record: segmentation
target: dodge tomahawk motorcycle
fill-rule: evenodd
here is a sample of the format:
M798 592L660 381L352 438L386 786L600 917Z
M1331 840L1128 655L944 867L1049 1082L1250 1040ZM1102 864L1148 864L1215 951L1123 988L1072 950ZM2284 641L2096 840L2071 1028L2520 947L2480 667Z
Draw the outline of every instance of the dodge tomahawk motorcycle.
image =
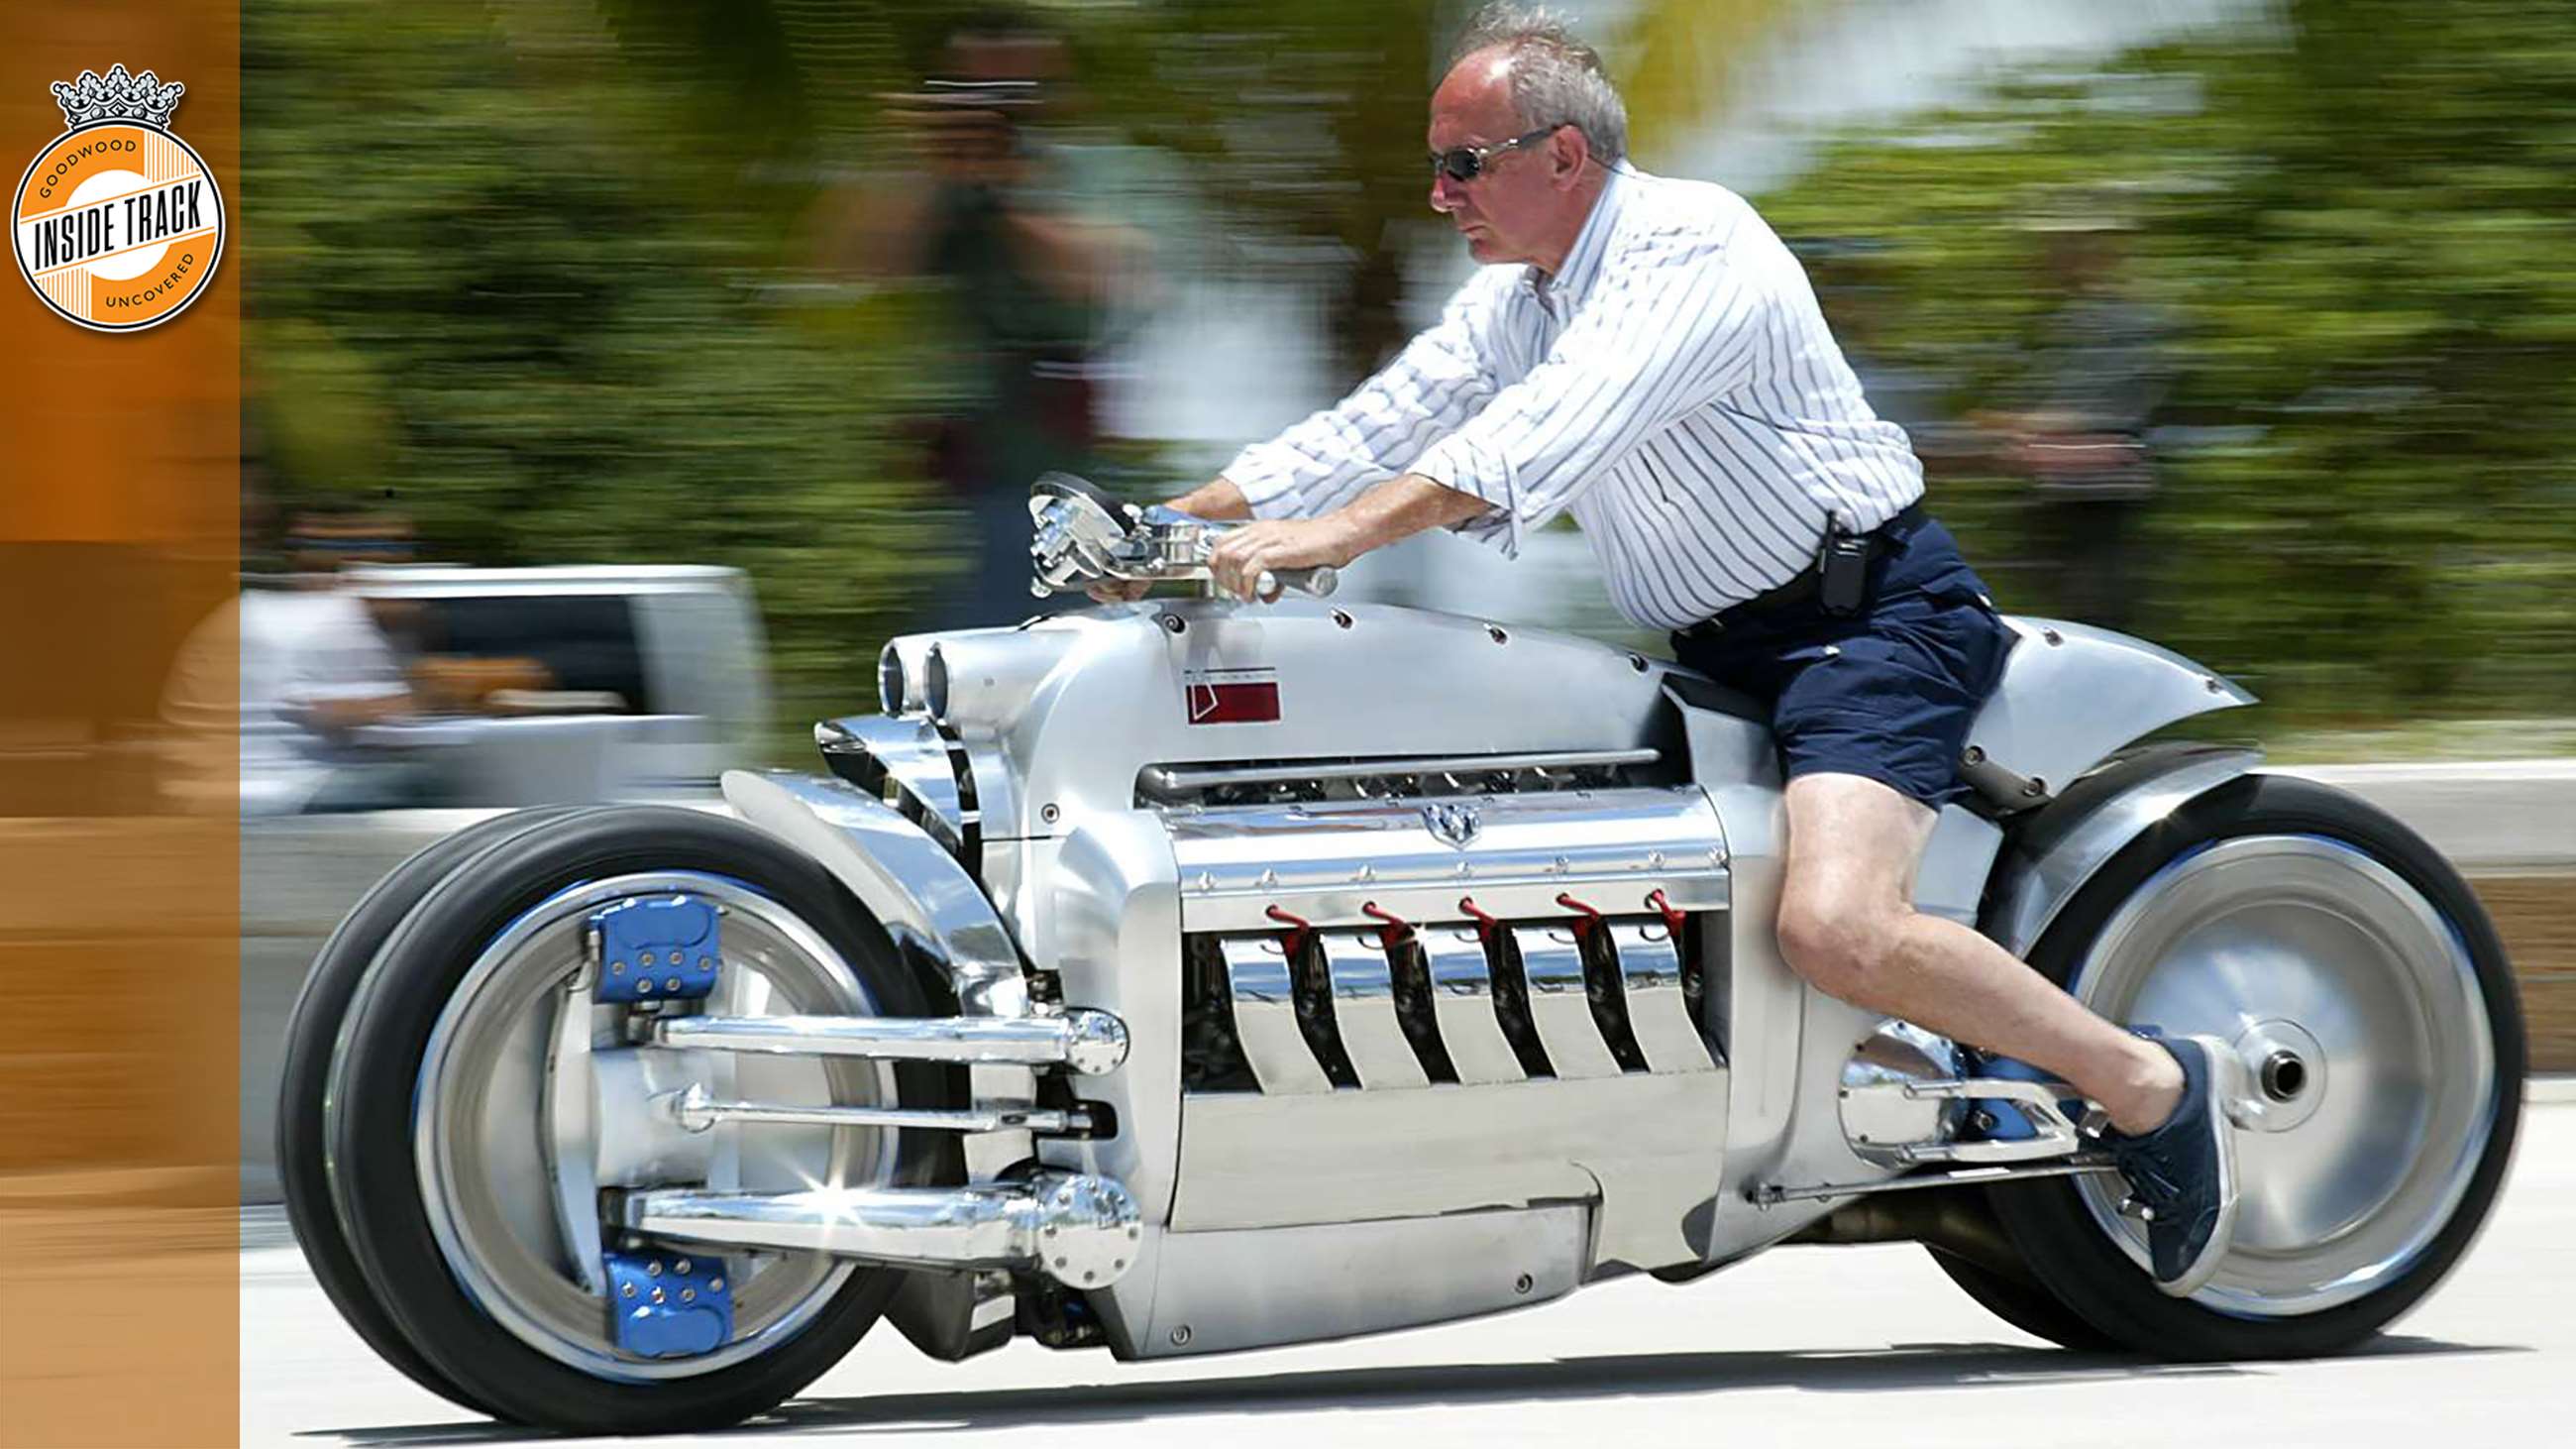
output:
M2425 1294L2458 1259L2495 1200L2517 1124L2525 1050L2506 959L2475 897L2422 839L2364 804L2227 748L2133 743L2163 725L2251 697L2171 652L2080 625L2029 619L1962 763L1975 795L1942 814L1919 877L1919 908L1977 927L2109 1018L2221 1036L2241 1054L2239 1233L2219 1275L2190 1301L2164 1297L2070 1088L1811 991L1780 962L1772 927L1782 852L1779 768L1760 711L1687 669L1578 639L1401 607L1329 605L1324 572L1264 580L1265 606L1206 597L1111 606L1000 628L897 638L881 656L881 713L817 726L826 775L728 774L728 814L635 806L519 812L468 828L409 860L363 898L319 953L291 1027L278 1154L297 1238L340 1312L397 1369L466 1407L554 1430L641 1432L718 1426L771 1408L830 1367L882 1317L930 1355L955 1361L1021 1336L1142 1359L1326 1339L1521 1308L1636 1270L1681 1283L1777 1244L1918 1240L1974 1300L2058 1344L2180 1358L2322 1355L2359 1343ZM1201 579L1221 526L1043 481L1032 504L1040 592L1113 579Z

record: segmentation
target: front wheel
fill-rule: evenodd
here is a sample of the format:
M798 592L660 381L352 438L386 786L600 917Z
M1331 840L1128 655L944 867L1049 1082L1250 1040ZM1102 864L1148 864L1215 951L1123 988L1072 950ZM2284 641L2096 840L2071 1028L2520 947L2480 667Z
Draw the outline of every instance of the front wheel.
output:
M2430 1291L2465 1251L2497 1199L2518 1124L2526 1052L2514 986L2501 943L2470 888L2420 836L2356 798L2304 780L2256 775L2213 790L2125 849L2078 892L2031 953L2031 964L2105 1018L2232 1042L2254 1087L2235 1132L2241 1205L2233 1244L2214 1280L2188 1301L2165 1297L2147 1275L2143 1230L2117 1212L2120 1185L2110 1176L2037 1180L1989 1188L1992 1207L2036 1281L2093 1328L2137 1350L2172 1359L2299 1357L2339 1352L2374 1334Z
M605 1114L646 1084L599 1068L626 1041L627 1007L599 1002L584 976L592 924L605 911L685 896L720 910L721 966L709 1008L730 1015L929 1015L931 1002L882 929L819 865L768 834L730 820L681 809L600 808L541 824L478 853L423 898L384 944L352 1002L333 1057L326 1129L333 1205L374 1299L411 1347L468 1400L525 1424L579 1433L645 1433L719 1428L770 1408L833 1365L881 1315L897 1275L814 1252L696 1253L692 1281L729 1280L731 1336L709 1348L668 1356L619 1340L601 1254L619 1246L616 1230L601 1228L591 1172ZM865 1128L719 1126L698 1180L751 1192L924 1182L934 1157L922 1135ZM740 1095L796 1105L938 1105L943 1083L934 1068L843 1059L749 1056L727 1062Z

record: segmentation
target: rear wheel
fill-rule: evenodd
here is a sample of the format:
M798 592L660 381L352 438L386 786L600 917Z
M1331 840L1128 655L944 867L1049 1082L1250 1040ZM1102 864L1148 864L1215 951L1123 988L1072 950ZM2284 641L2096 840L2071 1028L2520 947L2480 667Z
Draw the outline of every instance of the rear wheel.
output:
M711 1008L730 1014L927 1015L930 1002L881 929L818 864L762 831L694 811L626 807L591 811L515 837L479 855L432 891L386 943L353 1004L332 1068L331 1190L370 1290L414 1349L452 1383L496 1413L545 1428L592 1433L679 1432L727 1425L772 1407L835 1363L880 1315L897 1275L816 1253L699 1253L697 1271L731 1279L733 1337L702 1355L651 1359L619 1346L600 1274L587 1167L566 1176L562 1113L589 1099L587 1081L567 1100L554 1077L567 1051L615 1047L623 1008L598 1005L579 981L591 916L620 903L689 895L722 908L722 976ZM926 1181L933 1156L921 1134L830 1127L716 1127L718 1175L749 1192ZM797 1104L936 1104L942 1091L935 1069L848 1060L747 1056L729 1062L740 1096Z
M2458 1260L2495 1203L2518 1123L2525 1047L2509 964L2476 896L2429 844L2352 796L2298 779L2257 775L2211 791L2121 853L2077 894L2031 954L2031 964L2108 1019L2232 1042L2256 1088L2235 1132L2241 1207L2234 1243L2215 1279L2188 1301L2164 1296L2146 1275L2144 1232L2116 1211L2120 1186L2109 1176L2023 1182L1990 1188L1990 1202L2037 1283L2092 1327L2141 1351L2176 1359L2315 1356L2343 1350L2372 1335L2424 1296Z
M1941 1248L1927 1246L1927 1252L1943 1273L1983 1307L2016 1329L2068 1349L2086 1352L2114 1352L2124 1347L2117 1339L2098 1330L2025 1274L2003 1272Z

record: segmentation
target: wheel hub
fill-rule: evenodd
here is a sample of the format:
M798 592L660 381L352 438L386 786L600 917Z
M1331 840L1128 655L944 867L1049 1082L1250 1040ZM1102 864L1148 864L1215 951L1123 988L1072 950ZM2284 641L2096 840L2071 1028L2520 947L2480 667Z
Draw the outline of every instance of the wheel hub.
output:
M2276 1017L2257 1022L2240 1032L2231 1043L2256 1090L2231 1107L2230 1115L2241 1130L2270 1133L2286 1132L2306 1122L2320 1110L2328 1096L2328 1057L2315 1036L2293 1021Z

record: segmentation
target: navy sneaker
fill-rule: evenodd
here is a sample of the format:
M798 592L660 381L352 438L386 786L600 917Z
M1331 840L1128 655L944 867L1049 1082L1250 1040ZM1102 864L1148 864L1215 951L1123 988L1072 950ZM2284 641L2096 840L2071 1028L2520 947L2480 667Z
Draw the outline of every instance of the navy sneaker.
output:
M2238 1207L2228 1106L2238 1064L2228 1045L2210 1036L2154 1037L2179 1063L2186 1081L2180 1101L2164 1125L2135 1137L2106 1128L2102 1138L2132 1192L2121 1208L2146 1223L2151 1272L2161 1290L2174 1297L2191 1297L2214 1275L2231 1244Z

